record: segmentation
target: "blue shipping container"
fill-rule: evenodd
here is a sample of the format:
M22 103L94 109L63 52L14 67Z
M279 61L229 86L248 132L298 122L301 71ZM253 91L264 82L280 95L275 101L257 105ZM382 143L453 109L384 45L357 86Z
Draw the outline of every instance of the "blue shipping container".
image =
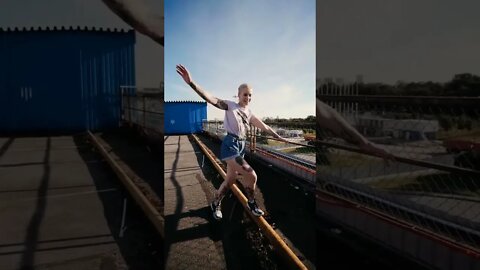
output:
M165 102L164 125L165 130L165 134L169 135L176 134L188 134L201 132L203 130L202 125L203 121L207 119L207 102L181 101L175 101L173 102Z
M89 30L77 28L46 29L14 29L0 30L0 133L18 132L59 131L65 132L102 129L118 126L120 119L120 85L134 85L134 52L135 36L134 31Z

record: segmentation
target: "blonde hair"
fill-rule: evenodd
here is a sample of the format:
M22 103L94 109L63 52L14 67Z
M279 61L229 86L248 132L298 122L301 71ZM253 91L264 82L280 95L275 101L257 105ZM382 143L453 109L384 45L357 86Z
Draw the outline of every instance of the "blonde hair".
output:
M238 87L238 91L237 95L240 96L240 93L242 89L252 89L251 85L250 85L247 83L243 83Z

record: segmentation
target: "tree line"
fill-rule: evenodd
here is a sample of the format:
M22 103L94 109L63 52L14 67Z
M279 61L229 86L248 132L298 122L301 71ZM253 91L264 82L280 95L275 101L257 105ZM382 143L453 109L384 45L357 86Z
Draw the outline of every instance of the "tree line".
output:
M470 97L480 97L480 76L469 73L461 73L459 74L455 74L450 81L443 83L430 81L418 82L412 82L398 81L393 85L382 83L358 83L358 95L386 95L409 96L447 96ZM338 85L333 82L327 83L329 87L334 87Z
M453 96L476 97L480 97L480 76L475 75L468 73L462 73L460 74L456 74L450 81L443 83L429 81L423 82L407 82L399 81L394 85L378 83L359 84L359 94L364 95L389 95L412 96Z

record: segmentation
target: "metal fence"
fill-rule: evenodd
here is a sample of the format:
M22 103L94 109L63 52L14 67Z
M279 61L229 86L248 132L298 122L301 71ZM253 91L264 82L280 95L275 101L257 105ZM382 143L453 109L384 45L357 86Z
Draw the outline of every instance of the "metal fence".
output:
M442 97L410 97L343 95L330 95L324 92L317 91L317 97L341 113L346 120L372 142L383 148L395 156L394 160L387 161L362 151L326 130L318 130L317 139L318 148L317 159L317 190L372 209L447 238L475 250L480 250L480 98Z
M122 86L121 89L122 100L121 98L122 118L123 122L131 126L136 126L147 132L152 132L160 134L163 134L164 130L163 89L159 88L140 88L128 86Z
M299 179L302 187L308 190L314 190L315 186L315 171L316 165L315 156L316 152L314 143L315 137L315 121L298 121L271 121L266 123L273 128L278 134L289 141L288 143L278 140L256 128L251 126L248 133L247 150L250 154L251 158L261 159L276 168L285 171ZM226 134L222 121L205 121L203 124L203 130L212 136L222 139Z

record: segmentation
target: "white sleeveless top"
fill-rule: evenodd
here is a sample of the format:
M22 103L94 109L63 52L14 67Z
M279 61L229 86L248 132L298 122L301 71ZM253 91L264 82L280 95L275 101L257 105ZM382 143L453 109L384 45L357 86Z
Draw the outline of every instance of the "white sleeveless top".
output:
M229 100L224 100L228 107L228 110L225 111L224 126L227 132L239 136L237 137L245 138L247 134L249 128L250 120L253 114L249 108L244 108L240 107L237 103Z

